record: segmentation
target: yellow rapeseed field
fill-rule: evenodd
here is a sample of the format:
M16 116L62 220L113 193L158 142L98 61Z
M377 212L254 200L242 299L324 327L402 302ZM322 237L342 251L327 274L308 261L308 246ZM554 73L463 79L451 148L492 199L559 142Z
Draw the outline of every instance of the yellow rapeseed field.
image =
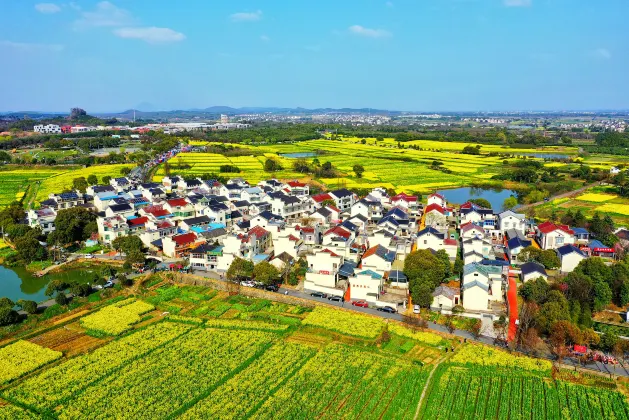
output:
M49 349L27 341L21 340L0 349L0 385L20 377L54 360L61 358L63 353Z
M585 193L575 198L578 200L592 202L604 202L609 201L613 199L618 198L618 196L614 194L598 193Z
M629 216L629 205L625 204L614 204L608 203L603 205L596 207L595 211L603 213L614 213Z

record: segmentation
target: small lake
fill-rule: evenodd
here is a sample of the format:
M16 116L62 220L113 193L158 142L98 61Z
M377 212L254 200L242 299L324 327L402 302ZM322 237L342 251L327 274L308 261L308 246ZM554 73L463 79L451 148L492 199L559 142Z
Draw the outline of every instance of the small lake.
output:
M543 159L559 159L566 160L571 158L571 155L566 154L548 153L515 153L515 155L522 156L528 156Z
M62 279L68 282L79 282L86 278L85 274L92 270L88 269L77 269L56 273L51 273L41 277L36 277L31 273L22 267L13 267L11 268L0 266L0 297L7 297L15 302L20 299L32 300L39 303L49 299L45 294L46 288L50 281L58 279Z
M316 152L295 152L297 153L292 153L280 154L280 156L287 158L305 158L318 156Z
M512 195L517 197L517 193L515 191L506 189L492 189L468 187L462 187L460 188L438 191L438 193L444 196L448 203L458 204L462 204L474 198L483 198L489 201L495 211L501 211L505 199Z

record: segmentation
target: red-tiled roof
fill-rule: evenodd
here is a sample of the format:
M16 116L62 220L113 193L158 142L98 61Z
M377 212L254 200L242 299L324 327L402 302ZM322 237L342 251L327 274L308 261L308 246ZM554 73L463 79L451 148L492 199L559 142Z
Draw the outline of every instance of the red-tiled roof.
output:
M196 240L196 234L192 232L190 232L185 234L174 236L173 235L172 240L178 245L184 245L195 242Z
M169 206L174 207L183 207L189 204L185 199L181 198L177 198L177 199L168 200L167 202Z
M426 207L425 212L426 214L431 212L431 211L435 210L444 215L445 211L442 207L438 205L433 203Z
M329 194L325 193L321 193L323 194L319 194L312 196L312 198L315 202L320 203L326 200L332 200L332 198Z
M333 234L342 237L346 239L350 237L351 235L349 232L339 226L335 226L337 227L332 228L327 231L326 231L324 235Z
M291 187L304 187L307 185L304 183L302 183L298 181L289 181L287 184Z
M260 226L256 226L254 227L248 231L247 236L250 237L255 234L258 238L262 237L270 233Z
M573 235L575 233L566 225L556 225L553 223L548 221L541 224L537 227L539 231L545 234L551 233L552 232L556 230L561 230L565 232L566 233Z
M327 208L332 210L338 213L340 213L340 211L336 206L332 205L328 205Z
M401 193L391 198L392 201L397 201L402 200L408 202L416 202L417 200L417 196L406 195L405 193Z
M174 224L167 220L162 220L164 221L161 221L156 224L157 228L162 229L167 228L174 227Z
M465 232L470 231L475 229L480 231L483 232L485 231L479 226L471 222L468 222L460 226L460 230L463 232Z
M362 259L365 259L370 256L375 254L378 249L378 246L375 246L370 248L362 255Z
M458 245L456 240L454 239L445 239L444 242L445 245L457 246Z
M291 234L291 235L288 236L288 239L294 242L300 241L299 240L299 238L298 238Z
M339 257L340 256L329 249L325 248L327 249L322 250L321 252L325 253L329 253L330 255L335 257Z
M437 197L443 200L445 200L445 197L442 195L438 193L434 193L428 196L430 197L428 198L433 197Z
M145 217L140 217L128 220L128 224L131 226L136 226L145 224L148 220L148 217L144 216Z

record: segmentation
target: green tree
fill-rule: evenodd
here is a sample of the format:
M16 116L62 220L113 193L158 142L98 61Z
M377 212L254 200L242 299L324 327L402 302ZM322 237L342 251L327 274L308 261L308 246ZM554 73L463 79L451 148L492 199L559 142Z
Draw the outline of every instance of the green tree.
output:
M548 295L548 301L541 306L535 318L535 322L540 332L545 333L549 333L553 324L558 321L565 320L570 320L570 314L568 301L566 299L559 291L551 291Z
M463 272L464 267L463 260L458 252L456 258L454 265L453 274L460 276Z
M111 176L107 175L102 178L103 185L104 184L108 185L110 182L112 178Z
M566 294L569 299L579 301L582 306L588 306L592 298L593 282L589 277L581 273L574 272L568 274L564 280L567 286L567 290Z
M232 262L226 274L227 278L232 281L241 281L247 279L251 277L253 273L254 266L252 262L241 258L236 257Z
M131 168L129 167L122 167L120 171L121 175L126 176L130 174L131 170Z
M143 243L139 237L132 235L130 236L125 236L116 238L112 242L112 246L115 250L123 253L128 254L134 251L141 251L144 247Z
M68 298L64 292L59 292L55 298L55 301L58 305L63 306L67 305L69 303L69 299Z
M10 307L3 306L5 307L0 307L0 326L5 326L17 323L19 320L19 314L14 310Z
M545 250L540 253L538 258L538 262L548 269L555 269L561 266L561 262L558 256L554 250Z
M429 308L432 303L433 298L432 293L435 289L428 283L415 283L411 289L411 294L413 302L421 307Z
M277 171L282 170L282 167L280 163L276 160L272 158L269 158L265 161L264 170L268 172L273 172Z
M363 172L364 174L365 168L360 164L356 164L353 166L353 170L356 175L357 178L362 178Z
M10 299L6 297L2 297L1 299L0 297L0 307L7 307L12 308L15 306L15 302Z
M38 306L38 305L35 301L29 300L25 300L22 299L18 300L17 304L21 309L29 314L33 314L37 312Z
M542 277L538 277L540 278L529 280L523 285L519 288L518 293L523 297L525 301L529 302L533 302L539 304L543 304L547 300L548 292L550 291L550 287L546 280Z
M136 250L131 250L127 255L125 261L130 264L133 265L143 265L145 262L145 255L142 251Z
M518 260L524 262L534 261L538 261L541 254L542 250L533 246L531 246L524 248L518 255Z
M445 277L446 270L442 261L428 250L418 250L409 254L406 258L404 264L404 273L408 276L411 289L414 282L427 283L432 286L433 290Z
M593 287L594 295L593 308L595 312L599 312L612 302L612 292L608 284L604 282L599 281L594 283L594 289Z
M451 264L449 256L446 251L442 249L436 252L435 256L440 259L443 265L444 269L444 278L449 278L452 274L452 264Z
M492 208L491 204L487 199L481 198L473 198L475 199L470 199L469 202L473 203L479 206L485 208L490 209Z
M256 281L260 282L266 285L270 285L277 281L280 274L276 267L269 263L265 261L263 261L254 266L253 271L253 275Z
M70 287L70 291L73 295L82 297L87 296L91 292L91 288L89 285L80 283L75 283Z
M62 280L56 279L58 280L52 280L48 285L46 289L45 294L48 296L52 296L56 292L62 292L66 290L70 285L66 282Z
M85 177L78 177L73 179L72 184L73 189L78 190L82 193L85 193L88 186L88 183Z
M83 207L73 207L75 208L63 209L58 212L55 222L55 230L49 234L48 241L53 244L64 245L75 242L79 242L89 238L86 231L86 227L96 220L96 215Z
M94 185L98 184L98 178L95 174L91 174L87 177L87 181L89 185Z
M38 240L32 237L27 236L23 237L19 237L14 240L14 245L20 259L27 264L33 261L40 260L45 260L47 255L46 249L40 244Z
M507 198L506 198L503 203L503 210L505 210L512 209L517 206L518 202L516 197L511 196Z

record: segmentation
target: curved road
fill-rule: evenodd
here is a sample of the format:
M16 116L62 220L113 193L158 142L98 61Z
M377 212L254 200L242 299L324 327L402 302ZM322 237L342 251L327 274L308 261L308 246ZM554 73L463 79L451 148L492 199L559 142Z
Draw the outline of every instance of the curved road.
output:
M548 198L548 202L558 199L570 197L578 195L586 190L603 184L603 181L599 181L594 183L593 183L576 190L564 193L549 197ZM539 201L539 202L522 205L517 207L516 209L521 210L540 205L545 204L547 201Z

